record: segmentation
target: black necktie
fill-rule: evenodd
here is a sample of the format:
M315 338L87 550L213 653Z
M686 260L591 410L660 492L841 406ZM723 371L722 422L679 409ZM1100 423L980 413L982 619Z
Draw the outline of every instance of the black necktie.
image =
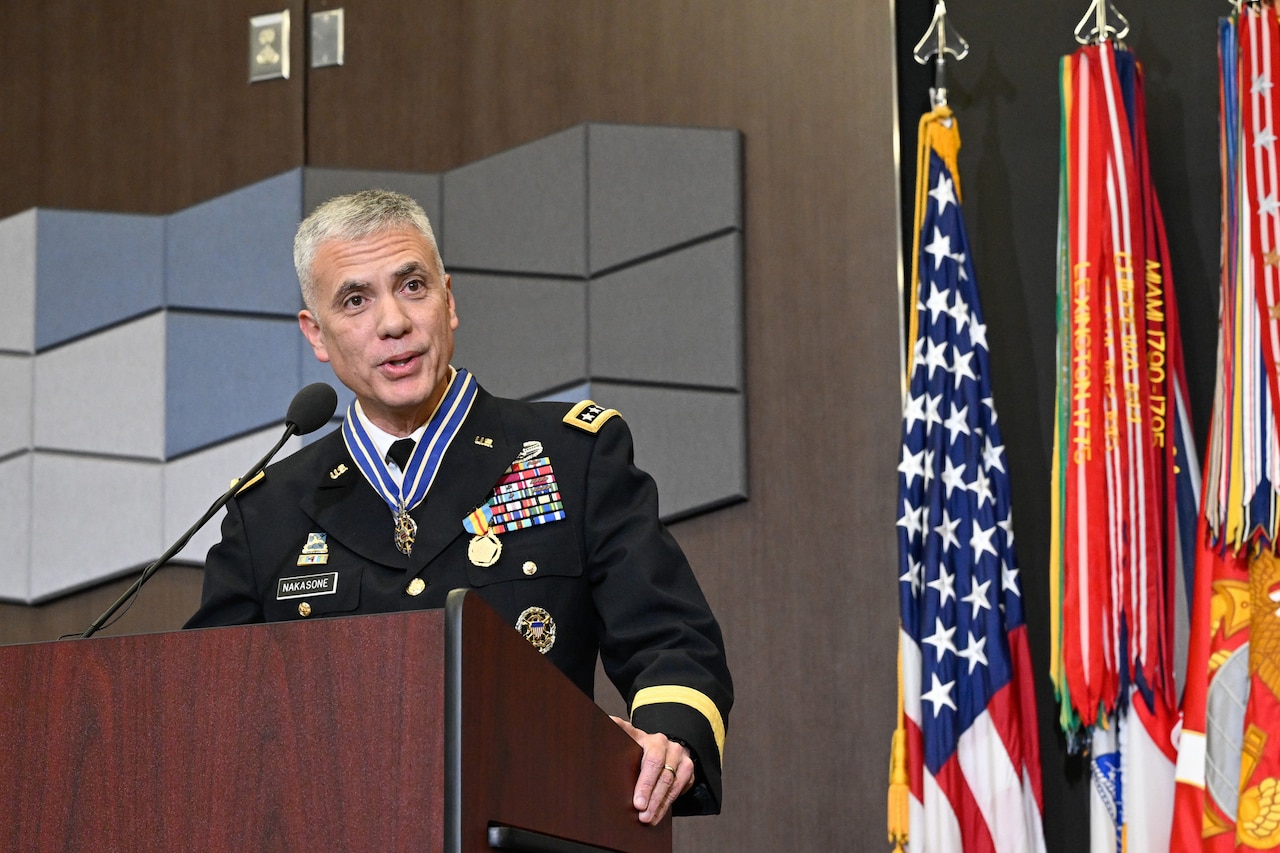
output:
M393 462L403 471L407 470L407 465L415 446L415 441L410 438L404 438L395 441L390 448L387 454L387 460Z

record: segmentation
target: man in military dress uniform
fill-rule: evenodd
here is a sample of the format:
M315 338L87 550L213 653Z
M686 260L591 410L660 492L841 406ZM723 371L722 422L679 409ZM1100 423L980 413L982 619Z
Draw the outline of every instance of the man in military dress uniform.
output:
M655 482L632 464L632 436L618 412L593 404L528 403L491 397L466 371L449 365L459 316L429 221L414 200L392 192L368 191L332 199L305 219L295 238L294 258L306 308L299 313L300 327L316 354L356 396L341 428L265 470L229 503L220 541L207 556L202 602L187 628L440 607L452 588L472 587L587 694L592 695L597 654L630 708L630 721L614 718L645 750L633 802L641 822L656 823L666 814L718 813L722 751L732 691L720 630L679 546L658 519Z

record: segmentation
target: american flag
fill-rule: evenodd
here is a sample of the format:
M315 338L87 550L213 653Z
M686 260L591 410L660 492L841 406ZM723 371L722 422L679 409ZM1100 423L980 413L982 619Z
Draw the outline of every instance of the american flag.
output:
M900 556L901 664L910 796L909 851L1044 851L1040 772L1033 688L1018 564L1015 557L1007 459L990 390L988 345L954 175L936 149L928 151L928 194L920 192L918 296L908 398L904 409L897 526ZM956 134L951 152L958 150L958 131L950 120L932 132Z

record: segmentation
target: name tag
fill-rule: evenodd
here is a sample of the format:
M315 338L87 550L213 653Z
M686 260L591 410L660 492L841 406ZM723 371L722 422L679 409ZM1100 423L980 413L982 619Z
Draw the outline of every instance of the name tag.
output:
M336 594L337 588L338 572L282 578L278 581L277 592L277 600L282 600L310 596Z

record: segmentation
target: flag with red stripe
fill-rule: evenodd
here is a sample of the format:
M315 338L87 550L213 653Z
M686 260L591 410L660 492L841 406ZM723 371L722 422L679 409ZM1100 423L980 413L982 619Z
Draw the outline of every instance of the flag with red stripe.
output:
M902 433L898 530L900 559L901 671L911 803L908 846L912 853L935 851L1043 851L1041 780L1033 685L1010 506L1008 469L990 385L986 332L962 215L955 157L960 138L952 115L942 106L921 122L918 277L914 298L913 347Z

